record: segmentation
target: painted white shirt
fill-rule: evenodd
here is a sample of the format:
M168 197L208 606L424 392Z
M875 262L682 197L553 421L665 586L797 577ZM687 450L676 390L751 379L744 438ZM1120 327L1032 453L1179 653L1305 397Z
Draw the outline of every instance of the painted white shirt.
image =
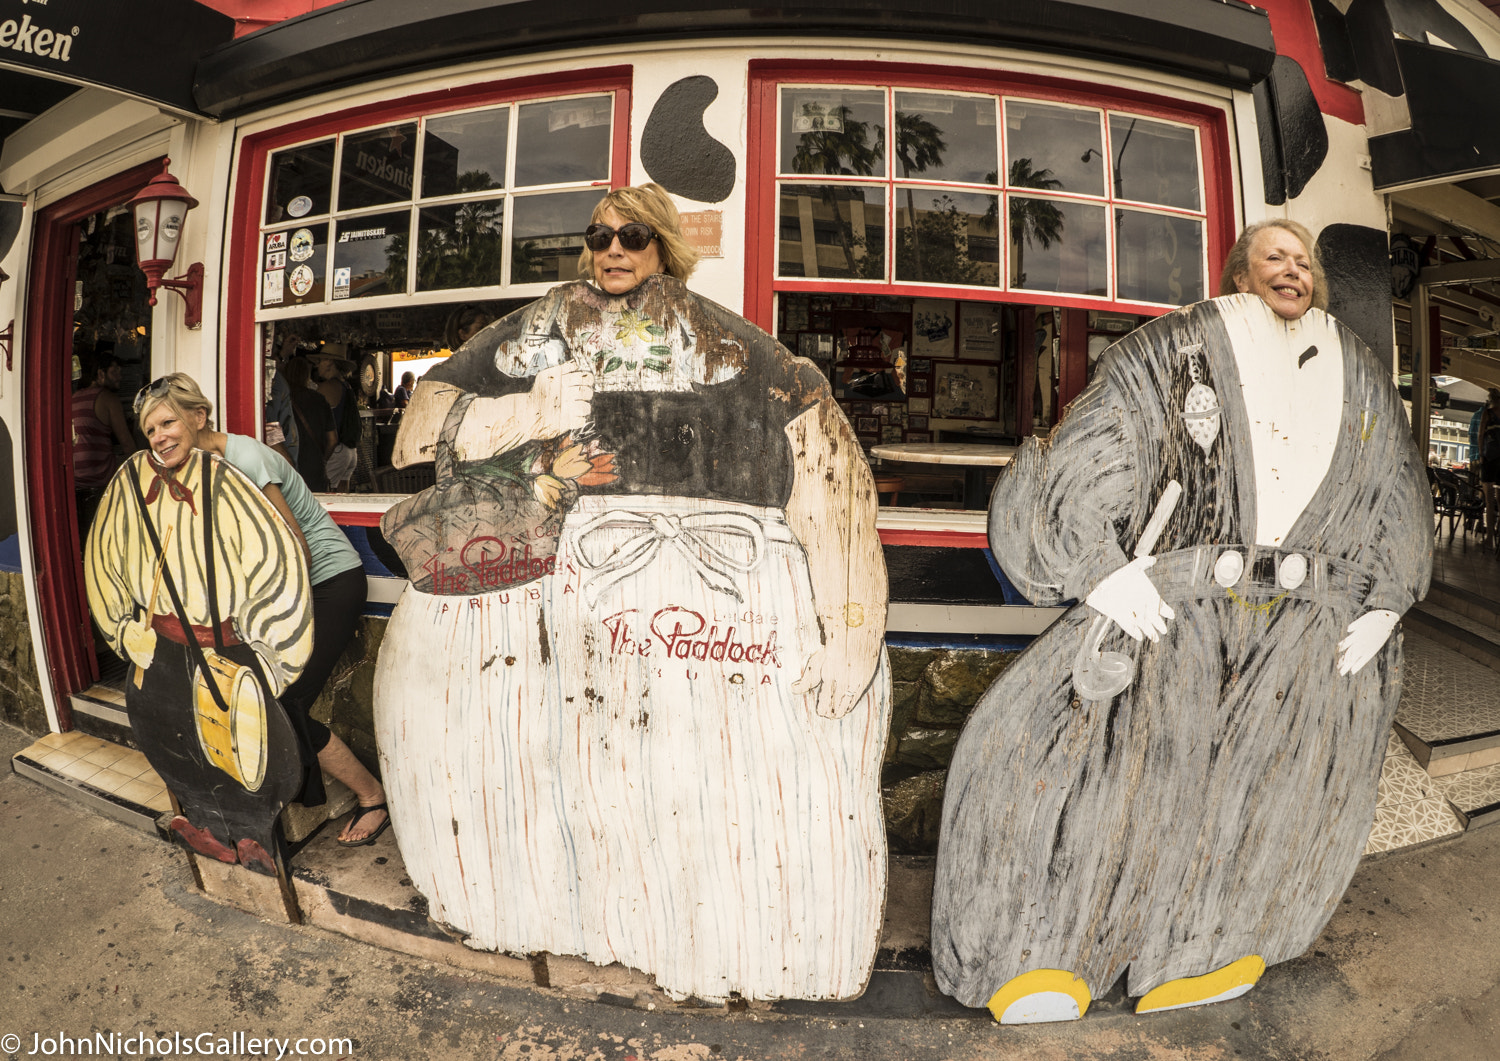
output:
M1242 396L1249 420L1256 489L1255 545L1279 547L1329 471L1343 413L1344 370L1342 344L1333 319L1314 309L1298 321L1286 322L1268 311L1263 315L1240 315L1226 320L1240 378Z

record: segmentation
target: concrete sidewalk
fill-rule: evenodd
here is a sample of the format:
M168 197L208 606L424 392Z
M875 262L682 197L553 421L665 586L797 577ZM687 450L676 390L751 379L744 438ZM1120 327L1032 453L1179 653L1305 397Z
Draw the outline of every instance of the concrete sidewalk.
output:
M1052 1059L1221 1059L1482 1061L1500 1058L1500 927L1494 882L1500 879L1500 829L1487 829L1362 864L1344 901L1312 953L1269 970L1259 986L1242 1000L1139 1019L1115 995L1100 1001L1079 1023L1002 1029L983 1011L963 1011L934 996L928 1015L892 1017L887 996L922 980L877 977L864 999L844 1004L755 1004L740 1011L611 1005L410 958L315 928L271 924L207 899L195 889L185 855L151 836L101 817L9 771L0 777L0 941L6 975L0 981L0 1058L29 1057L36 1041L108 1033L191 1038L205 1031L237 1048L233 1035L309 1040L306 1051L329 1050L324 1038L350 1038L321 1056L380 1059L445 1058L690 1061L813 1058L918 1061L996 1057ZM30 743L26 734L0 725L0 750L7 758ZM176 1057L153 1047L141 1057ZM916 1012L907 998L894 1010Z

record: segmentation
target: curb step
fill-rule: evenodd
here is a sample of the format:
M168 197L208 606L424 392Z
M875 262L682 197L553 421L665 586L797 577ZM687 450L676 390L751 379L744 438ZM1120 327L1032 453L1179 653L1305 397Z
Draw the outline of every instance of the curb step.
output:
M33 780L62 795L86 805L98 813L122 823L165 839L167 834L163 823L170 818L170 810L163 818L163 813L151 807L71 777L40 762L28 755L32 748L12 756L12 767L15 773Z
M73 716L73 725L80 732L123 746L138 749L125 707L123 692L101 681L80 693L71 694L69 698Z
M1500 671L1500 630L1485 625L1480 621L1433 602L1430 597L1409 610L1403 618L1403 625L1422 634L1437 643L1494 670Z
M1478 593L1440 581L1433 581L1423 603L1431 604L1457 613L1488 628L1500 631L1500 603Z

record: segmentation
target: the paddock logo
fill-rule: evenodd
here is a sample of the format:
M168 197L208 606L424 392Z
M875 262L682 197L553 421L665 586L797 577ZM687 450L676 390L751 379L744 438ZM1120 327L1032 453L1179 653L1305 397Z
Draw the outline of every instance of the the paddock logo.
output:
M14 18L0 22L0 48L54 59L64 62L70 61L72 39L81 32L75 25L69 33L39 27L27 13L18 23Z

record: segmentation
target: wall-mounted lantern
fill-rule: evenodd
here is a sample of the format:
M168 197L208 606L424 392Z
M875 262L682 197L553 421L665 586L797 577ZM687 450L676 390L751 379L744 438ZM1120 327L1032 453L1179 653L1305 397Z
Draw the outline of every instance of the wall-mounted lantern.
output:
M191 264L184 276L168 279L164 275L173 265L187 211L199 204L169 172L170 159L165 159L161 174L151 180L130 202L135 218L138 264L147 277L150 305L157 305L156 289L161 286L174 290L184 297L186 304L184 322L189 329L201 327L202 305L203 266L201 262Z

